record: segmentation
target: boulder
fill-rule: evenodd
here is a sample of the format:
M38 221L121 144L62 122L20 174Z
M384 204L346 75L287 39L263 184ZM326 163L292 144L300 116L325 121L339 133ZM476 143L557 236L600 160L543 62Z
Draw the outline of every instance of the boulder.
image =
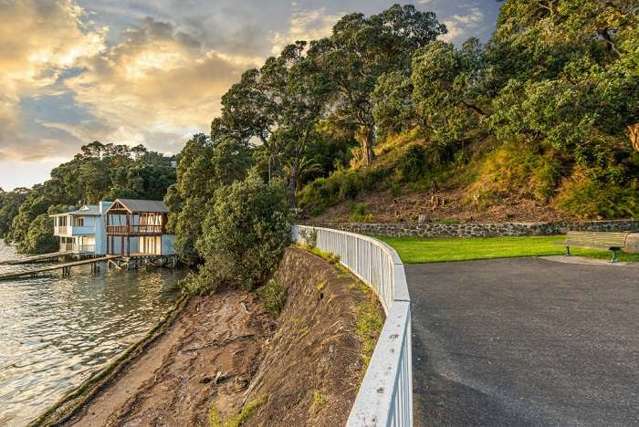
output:
M629 234L628 234L625 241L624 252L629 253L639 253L639 233L631 233Z

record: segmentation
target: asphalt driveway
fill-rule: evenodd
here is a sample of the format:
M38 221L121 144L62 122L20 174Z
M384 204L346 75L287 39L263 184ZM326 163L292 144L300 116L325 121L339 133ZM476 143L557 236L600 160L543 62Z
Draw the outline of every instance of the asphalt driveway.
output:
M578 425L639 425L639 267L624 267L565 264L534 258L521 258L406 266L413 307L414 383L417 425L471 426Z

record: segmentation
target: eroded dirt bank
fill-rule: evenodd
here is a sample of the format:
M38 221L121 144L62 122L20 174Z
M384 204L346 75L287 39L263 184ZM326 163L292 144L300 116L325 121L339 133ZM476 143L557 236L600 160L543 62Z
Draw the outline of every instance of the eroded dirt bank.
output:
M118 425L207 425L210 403L214 397L223 399L227 395L235 396L238 391L245 390L259 365L264 341L272 334L276 326L254 295L246 292L233 291L219 294L212 297L200 297L192 299L176 321L146 352L127 368L77 416L65 425L83 426Z
M365 357L370 353L379 333L378 327L383 321L381 307L371 292L350 274L339 270L321 258L299 249L294 248L288 250L275 276L276 281L288 288L288 301L279 319L279 327L273 338L268 342L264 360L252 383L247 402L264 402L256 410L254 415L243 426L338 426L345 425L365 370Z
M208 425L279 426L336 426L345 424L365 369L366 357L379 331L373 325L382 321L381 308L370 292L352 277L321 258L300 249L290 248L274 278L288 293L287 303L277 321L267 312L255 294L242 291L228 291L209 297L193 298L167 331L116 376L65 425L84 426L204 426Z

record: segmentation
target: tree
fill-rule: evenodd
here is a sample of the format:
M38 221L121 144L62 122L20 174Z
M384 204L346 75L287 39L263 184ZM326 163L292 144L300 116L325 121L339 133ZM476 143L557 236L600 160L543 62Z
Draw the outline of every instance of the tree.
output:
M45 247L45 244L34 244L35 241L44 242L41 238L29 237L29 233L33 223L39 216L46 213L51 206L62 205L71 208L86 204L94 204L105 198L111 199L125 197L158 200L164 197L167 188L175 182L175 170L171 164L172 158L158 153L147 151L143 146L131 147L124 145L105 144L95 141L82 147L80 152L70 161L62 164L52 170L50 179L27 192L23 191L7 197L10 201L5 207L1 200L7 198L0 195L0 229L8 240L16 244L18 249L29 250ZM53 229L44 227L42 220L38 220L38 232L48 231L51 238ZM12 225L6 231L6 225L10 220Z
M374 156L373 149L376 137L372 103L370 98L379 77L385 73L399 70L408 73L411 65L410 59L414 51L435 40L437 36L447 33L445 26L439 23L432 12L420 12L412 5L403 6L395 5L381 13L367 18L363 14L357 13L343 16L334 27L330 37L311 43L309 55L326 74L327 80L333 83L333 96L326 109L335 123L353 130L360 145L362 158L365 165L371 165Z
M197 134L187 143L178 157L177 180L176 184L170 187L164 200L170 210L168 227L176 236L175 249L181 260L188 265L196 265L202 262L202 257L196 246L196 242L203 232L204 220L216 197L216 190L221 186L230 184L244 177L251 164L248 148L244 143L235 140L223 132L212 132L212 139L203 134Z
M14 217L18 214L20 207L27 197L29 193L29 189L25 188L17 188L9 192L0 191L0 238L5 238L10 229Z
M205 259L205 264L200 271L200 275L191 286L199 291L220 285L225 285L252 290L266 282L277 267L291 238L291 220L285 187L277 181L266 183L254 172L243 181L239 181L217 190L214 203L206 218L202 235L197 244L198 249Z
M23 253L37 254L55 252L58 248L58 241L53 235L53 220L48 213L43 213L36 217L29 226L25 239L19 243L18 250Z
M411 79L399 71L394 71L380 76L372 93L373 115L379 138L384 138L392 134L397 134L410 129L416 125L416 114L412 96L413 92L413 87Z
M477 40L471 39L465 43L461 49L456 49L452 44L439 41L417 51L413 58L413 66L412 81L414 88L413 98L421 124L439 148L444 157L450 157L457 144L466 138L469 131L477 128L485 113L486 106L481 105L481 89L483 64L481 48Z

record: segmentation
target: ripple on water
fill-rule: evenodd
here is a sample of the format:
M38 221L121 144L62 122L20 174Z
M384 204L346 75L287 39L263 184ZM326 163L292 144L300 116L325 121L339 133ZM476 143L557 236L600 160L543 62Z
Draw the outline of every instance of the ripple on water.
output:
M159 270L150 272L113 272L93 277L87 268L76 268L68 279L52 276L0 282L0 426L18 426L26 424L35 416L61 397L67 391L81 382L149 330L174 302L176 282L182 277L182 273ZM19 257L12 248L0 241L0 261ZM34 266L0 266L0 272L28 270Z

